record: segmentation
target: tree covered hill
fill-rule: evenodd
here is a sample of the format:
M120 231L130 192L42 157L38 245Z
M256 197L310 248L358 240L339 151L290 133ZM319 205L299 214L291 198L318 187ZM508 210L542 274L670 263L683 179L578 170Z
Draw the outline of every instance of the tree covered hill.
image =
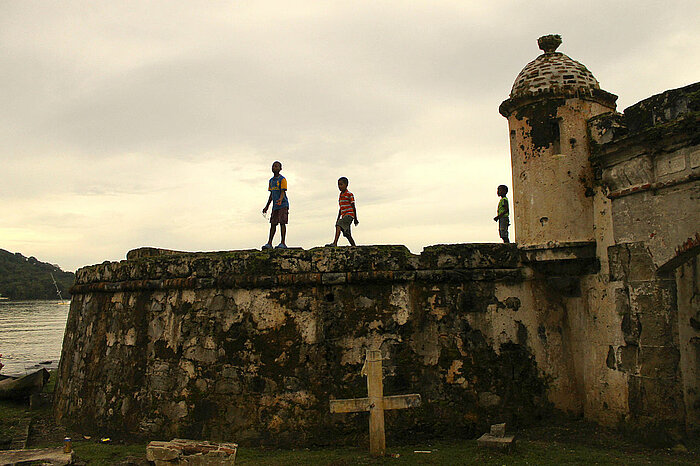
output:
M62 296L66 299L70 297L69 288L73 285L75 278L74 273L62 271L59 267L48 263L41 262L34 257L26 257L19 253L12 253L0 248L0 295L13 300L46 299L59 299L51 275L53 274Z

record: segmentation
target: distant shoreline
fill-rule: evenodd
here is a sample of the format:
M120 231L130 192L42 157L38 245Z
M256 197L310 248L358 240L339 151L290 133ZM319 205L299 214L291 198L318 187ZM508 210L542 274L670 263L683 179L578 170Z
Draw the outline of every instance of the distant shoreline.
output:
M69 298L61 300L57 298L55 299L35 298L37 299L18 299L16 300L4 297L0 297L0 303L11 303L34 302L58 302L56 303L63 302L68 303L72 300Z

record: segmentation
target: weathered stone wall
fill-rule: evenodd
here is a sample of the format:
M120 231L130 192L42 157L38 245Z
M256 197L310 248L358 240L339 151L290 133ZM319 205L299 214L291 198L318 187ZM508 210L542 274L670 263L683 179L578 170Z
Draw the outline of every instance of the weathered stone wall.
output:
M622 285L616 292L615 301L617 313L622 317L621 324L624 340L623 344L610 346L607 362L608 368L627 373L629 386L628 391L630 416L641 425L668 426L682 426L685 418L679 348L675 281L670 277L657 276L651 257L643 243L615 245L610 248L611 280Z
M686 427L689 432L700 433L700 266L698 256L697 256L676 269L675 275L677 286L678 318L679 334L680 364L683 375L683 387L686 415Z
M523 265L515 245L456 245L430 247L417 257L404 248L389 246L257 252L158 255L105 264L79 269L64 342L54 407L60 420L84 431L169 436L203 437L241 442L289 445L335 443L366 436L366 414L330 415L328 399L366 396L365 380L359 373L366 349L381 349L386 360L385 394L421 393L424 405L417 409L388 413L389 437L472 435L494 420L525 423L546 414L552 402L564 410L581 411L565 309L543 275Z
M698 343L691 323L694 313L692 291L697 285L689 264L695 264L700 247L700 202L700 82L684 88L668 91L645 100L625 110L624 114L610 113L591 119L588 125L591 138L591 160L597 176L596 197L598 215L595 223L601 268L601 290L614 299L601 309L601 316L615 328L614 315L620 316L621 341L612 331L606 364L609 368L626 374L628 418L640 426L658 426L670 431L684 424L689 433L698 427L698 378L697 359Z
M700 82L692 85L653 96L625 110L624 114L609 113L593 119L588 123L592 141L592 159L600 181L611 201L615 243L645 242L656 268L669 270L681 264L688 255L695 255L700 249L700 213L698 209L700 198Z

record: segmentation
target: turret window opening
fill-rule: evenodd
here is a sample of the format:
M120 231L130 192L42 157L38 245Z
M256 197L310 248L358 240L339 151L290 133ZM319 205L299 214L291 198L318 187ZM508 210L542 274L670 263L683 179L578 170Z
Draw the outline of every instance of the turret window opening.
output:
M561 154L561 137L560 130L561 118L556 118L551 120L550 124L552 129L550 129L552 138L552 154Z

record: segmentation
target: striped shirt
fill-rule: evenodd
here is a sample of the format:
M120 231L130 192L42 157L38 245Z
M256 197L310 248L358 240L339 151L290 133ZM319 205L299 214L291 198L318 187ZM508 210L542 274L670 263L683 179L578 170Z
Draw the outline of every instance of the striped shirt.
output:
M346 190L345 192L341 192L339 198L340 213L341 217L350 216L355 217L354 207L353 206L355 201L353 195L350 191Z

